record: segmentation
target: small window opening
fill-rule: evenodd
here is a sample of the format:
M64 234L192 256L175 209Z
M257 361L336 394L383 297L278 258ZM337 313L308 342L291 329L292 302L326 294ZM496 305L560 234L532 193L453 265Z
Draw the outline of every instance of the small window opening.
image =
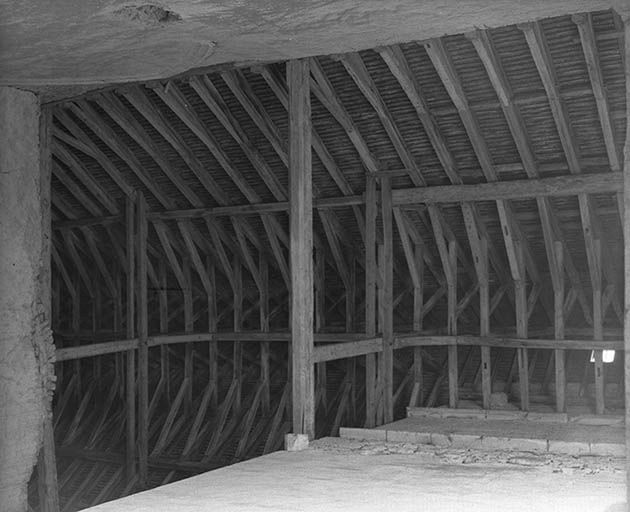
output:
M614 361L615 355L615 350L603 350L602 353L602 357L603 363L611 363ZM595 362L595 351L592 351L590 357L590 362L593 363Z

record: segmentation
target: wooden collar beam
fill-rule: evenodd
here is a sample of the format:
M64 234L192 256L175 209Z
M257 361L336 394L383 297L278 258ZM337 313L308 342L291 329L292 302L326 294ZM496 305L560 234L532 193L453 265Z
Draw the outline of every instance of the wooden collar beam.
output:
M398 189L392 190L392 206L410 206L414 205L486 201L493 201L499 199L512 199L519 200L543 197L565 197L583 194L615 194L623 190L623 177L621 173L603 173L574 175L535 179L506 181L497 182ZM274 202L207 208L199 208L183 210L171 210L147 213L150 221L174 219L239 215L255 215L261 213L288 211L288 202ZM364 204L364 195L354 195L313 200L316 209L338 208ZM109 224L122 220L120 216L106 216L96 218L76 219L54 222L53 228L58 230L102 223Z

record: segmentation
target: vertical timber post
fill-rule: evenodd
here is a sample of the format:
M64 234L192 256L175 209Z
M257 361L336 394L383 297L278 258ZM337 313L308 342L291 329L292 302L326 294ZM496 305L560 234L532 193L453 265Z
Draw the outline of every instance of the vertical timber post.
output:
M457 335L457 246L455 240L449 240L448 247L448 262L451 278L448 282L448 296L447 300L448 306L448 313L447 326L448 334L453 336ZM448 372L449 404L449 408L457 408L458 400L458 346L456 344L447 346L448 362Z
M414 256L418 276L419 286L414 286L413 321L413 331L419 333L423 330L424 302L424 268L423 245L417 244L414 249ZM415 407L424 403L423 374L422 347L414 347L413 358L413 375L414 383L409 405L411 407Z
M217 330L217 305L216 282L216 276L215 267L210 257L208 256L206 262L207 273L211 284L211 293L207 294L208 314L208 331L214 334ZM208 361L209 383L212 387L211 406L216 409L218 405L218 343L215 339L208 342Z
M148 300L147 277L147 237L148 233L147 216L147 206L144 196L139 192L137 199L137 284L138 306L137 326L139 343L138 348L138 423L139 483L141 488L145 488L147 484L148 472L148 410L149 406L148 393L149 368L148 363Z
M316 250L315 265L315 332L322 332L325 325L325 280L326 278L324 253L322 249ZM317 391L316 396L319 397L315 405L317 409L320 399L325 413L328 413L327 390L327 383L326 362L316 363L316 383Z
M126 301L126 335L129 340L135 337L135 218L135 209L136 193L131 197L127 197L126 204L126 254L127 264ZM128 482L136 477L136 444L135 440L136 426L136 390L135 362L136 356L135 349L127 351L126 358L126 471Z
M161 334L168 334L168 286L166 265L164 260L160 260L158 268L158 272L160 287L158 294L159 320L159 329ZM169 403L171 395L170 378L169 348L167 344L160 347L160 362L161 378L165 383L165 394Z
M383 323L382 327L383 341L382 366L383 372L383 389L384 423L391 423L393 419L394 406L393 399L393 340L394 336L393 327L393 244L392 201L391 186L389 178L381 178L382 219L383 227L383 302L382 306L383 314Z
M527 298L526 275L525 257L522 242L515 243L516 250L519 278L515 283L516 321L516 333L518 338L527 338L528 334L528 315ZM529 409L529 369L527 348L517 348L517 354L519 378L520 400L521 410L526 411Z
M233 329L235 333L241 332L242 328L243 283L242 278L242 268L240 260L235 255L233 265L234 291L233 304ZM242 364L243 352L242 341L233 341L233 378L236 384L236 391L235 406L236 410L240 410L242 403L242 382L243 378L242 371Z
M194 301L192 289L191 262L189 257L185 256L182 260L182 269L184 284L183 294L184 302L184 331L191 334L194 330ZM186 383L186 387L183 406L184 415L187 416L191 415L193 400L193 364L194 356L192 343L186 343L184 350L184 379Z
M259 269L261 285L260 294L260 326L261 332L269 332L270 327L269 322L269 287L268 264L266 259L262 253L259 255ZM260 348L261 379L263 390L262 398L263 410L267 414L270 410L271 399L270 396L270 341L263 341Z
M480 266L482 270L480 278L479 301L480 299L480 336L490 336L490 304L489 295L488 248L487 238L484 235L480 240ZM491 352L489 346L480 346L481 356L482 392L483 409L490 409L491 396L492 390L491 367Z
M312 193L311 116L309 59L300 59L287 62L287 81L289 89L289 170L291 284L291 304L293 424L293 433L304 434L311 440L314 436L315 411L314 406L314 367L312 361L312 354L314 346L313 312Z
M366 180L365 251L365 324L366 336L370 338L376 336L376 283L377 273L376 250L376 234L377 202L376 181L374 177L367 175ZM376 354L366 354L366 417L365 426L369 428L376 426Z
M593 340L598 341L603 340L603 323L601 269L601 247L599 238L593 241L597 271L596 276L592 276L593 298ZM603 350L594 350L594 367L595 389L595 408L596 414L603 414L605 410Z
M556 271L558 275L557 286L554 290L554 335L555 339L560 340L564 339L565 335L564 302L565 293L564 286L564 262L563 244L557 240L554 244L554 248L556 263ZM565 364L566 358L565 351L561 349L554 349L555 371L555 381L556 411L562 413L566 411L566 375Z
M630 64L630 16L624 19L625 43L625 57L626 67L625 71L626 91L626 136L624 152L624 165L623 169L624 177L623 205L624 219L623 229L624 241L624 276L625 280L624 289L624 370L625 392L625 417L626 439L626 475L627 503L630 503Z

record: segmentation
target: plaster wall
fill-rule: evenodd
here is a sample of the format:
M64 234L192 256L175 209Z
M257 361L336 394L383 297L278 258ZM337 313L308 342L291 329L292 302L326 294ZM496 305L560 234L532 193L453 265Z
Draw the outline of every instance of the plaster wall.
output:
M50 175L46 139L47 123L40 110L39 100L34 94L11 88L0 88L0 509L4 512L27 511L27 485L41 445L44 418L50 409L50 401L54 385L54 349L50 327Z

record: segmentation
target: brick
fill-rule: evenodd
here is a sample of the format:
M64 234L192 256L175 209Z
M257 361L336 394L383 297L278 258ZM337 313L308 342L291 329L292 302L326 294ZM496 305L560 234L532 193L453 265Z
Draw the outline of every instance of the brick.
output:
M392 430L387 430L387 441L390 442L413 443L416 444L431 444L431 433L415 432L402 431Z
M525 418L526 414L525 412L517 410L487 410L487 420L516 420Z
M620 457L621 458L625 457L625 444L605 443L590 443L590 451L591 455L606 456Z
M478 449L482 449L482 436L466 434L453 434L450 436L451 440L451 447L455 448Z
M482 449L487 450L499 450L522 451L526 451L543 452L547 451L547 440L542 439L515 438L490 436L482 438Z
M407 417L419 417L442 418L443 416L442 409L435 408L413 407L407 407Z
M590 448L589 443L585 442L564 441L558 440L549 440L549 444L548 451L552 453L560 453L572 455L577 455L586 454L590 453Z
M441 447L451 447L451 435L449 434L435 433L431 433L431 444Z
M547 423L568 423L568 415L565 413L544 413L528 412L526 419L532 421Z
M463 418L482 419L486 419L486 411L482 409L443 409L442 416L444 418Z
M363 440L386 441L387 437L387 430L374 429L354 428L341 427L339 430L339 437L343 438Z

